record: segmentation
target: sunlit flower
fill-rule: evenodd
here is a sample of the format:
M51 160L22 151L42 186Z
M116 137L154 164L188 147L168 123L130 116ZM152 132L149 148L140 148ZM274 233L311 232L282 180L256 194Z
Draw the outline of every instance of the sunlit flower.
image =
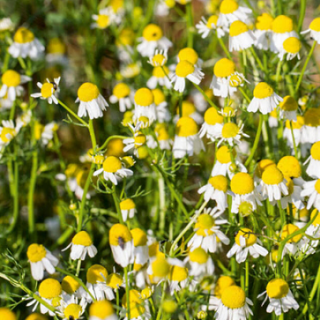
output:
M47 49L46 60L50 65L59 64L65 66L69 65L68 64L68 59L65 54L66 52L66 46L62 41L61 39L57 38L53 38L51 39L50 39L46 48Z
M285 55L286 55L286 60L291 60L297 56L300 61L300 56L299 52L302 46L300 40L296 37L290 37L283 41L283 47L281 51L279 52L279 56L280 60L283 60Z
M147 235L142 229L138 228L135 228L130 231L133 239L134 250L133 254L135 263L142 265L144 265L147 261L149 257L148 253L149 249L147 245Z
M223 118L214 107L209 107L206 111L204 115L204 122L199 132L199 135L201 139L205 136L212 141L214 141L220 136L221 136L223 125Z
M92 15L92 18L95 22L91 24L91 28L106 29L114 20L114 15L112 11L112 9L107 7L100 10L99 9L99 13L97 16L96 14Z
M312 143L312 144L318 141L320 141L320 109L318 108L310 108L305 112L304 117L304 127L305 131L304 140L305 143Z
M201 66L203 62L199 57L198 53L192 48L188 47L187 47L180 50L177 57L178 62L183 61L187 61L191 63L196 69L200 70Z
M218 38L220 38L224 36L225 34L225 30L217 25L218 20L218 16L217 15L213 15L209 17L208 20L203 17L201 19L197 25L196 23L196 28L203 39L207 37L211 31L216 31L217 33Z
M131 92L130 88L127 84L123 83L119 83L113 88L113 92L109 99L110 102L114 104L119 102L119 108L120 112L124 112L128 109L131 109L132 105L131 97L130 96Z
M239 51L247 49L252 46L255 42L255 38L253 33L244 22L238 20L231 23L229 33L229 51Z
M181 105L182 117L190 117L199 125L203 123L203 119L202 115L198 112L195 106L192 102L188 101L182 101ZM176 123L179 119L180 113L180 106L177 106L176 111L176 117L175 115L174 120Z
M166 66L157 66L153 68L152 75L147 82L147 87L151 89L155 89L158 85L160 86L164 86L168 88L171 88L171 84L170 80L171 76L171 73L168 67Z
M317 17L319 18L315 18L310 24L308 29L304 31L300 33L302 34L306 34L310 33L310 37L316 41L317 41L318 44L320 44L320 17Z
M86 303L85 299L81 299L80 304L78 302L78 298L73 296L72 296L70 300L65 301L61 299L61 304L58 308L58 312L60 317L64 320L77 319L83 319L82 315L84 314L86 307L87 303Z
M104 300L94 302L90 305L89 312L89 320L117 320L118 318L111 303L110 302L105 300Z
M302 234L299 234L286 241L284 248L283 247L282 258L286 253L293 255L298 251L299 247L299 243L302 238ZM299 226L292 224L288 224L284 225L281 231L281 240L283 240L295 232L299 230Z
M262 15L257 17L257 21L255 25L256 29L254 33L256 39L255 44L255 45L258 49L267 50L268 50L270 46L271 30L273 19L271 15L267 13L262 13Z
M218 138L219 142L218 141L218 146L219 146L224 142L228 143L231 147L239 144L242 137L249 137L248 135L243 132L243 123L240 127L236 124L232 122L228 122L223 125L222 129L221 134Z
M68 296L67 300L70 296L74 296L73 295L79 298L81 298L80 286L79 282L72 277L70 276L65 276L62 280L61 282L61 286L63 291L63 295L68 295ZM65 298L66 300L66 297Z
M154 55L149 57L148 63L152 65L154 67L161 67L165 65L168 59L167 54L167 50L155 50Z
M156 110L154 102L154 96L151 90L147 88L141 88L136 91L136 92L134 96L134 101L135 105L134 116L135 119L138 119L143 116L148 118L151 123L156 120Z
M296 121L292 121L288 120L285 123L285 127L283 132L283 136L287 141L288 146L291 148L293 153L294 153L294 146L292 134L291 129L292 125L292 129L296 146L302 145L301 146L301 153L304 158L306 155L305 153L306 149L303 144L305 142L306 132L304 124L304 117L298 115Z
M210 256L203 248L199 247L189 252L187 257L185 258L184 263L190 265L190 268L189 275L192 276L198 277L207 275L211 276L214 272L214 264Z
M0 151L3 147L7 146L18 133L21 127L21 123L17 124L17 126L15 126L12 120L8 120L8 121L3 120L2 122L2 126L0 126Z
M154 103L156 107L156 113L158 122L161 123L165 121L169 121L171 118L171 114L167 108L168 104L166 101L166 98L162 90L161 90L157 88L152 90L152 93L154 97Z
M164 125L160 124L156 126L155 131L156 136L161 150L171 150L172 141L170 137L166 127Z
M304 183L303 187L303 191L301 192L301 196L309 197L307 204L307 209L309 210L313 205L316 209L320 210L320 179L316 179L318 180L309 181Z
M284 100L279 104L280 110L280 117L285 119L297 121L297 114L298 104L294 98L290 96L286 96L282 99Z
M165 258L164 254L156 254L154 258L153 256L152 259L147 270L148 275L152 278L153 283L158 283L163 280L166 279L169 274L170 270L170 265L166 259ZM150 245L149 248L149 255L151 258L152 254L150 256Z
M304 164L305 166L308 162L308 168L307 166L306 172L310 177L319 179L320 177L320 169L319 171L320 165L320 142L317 142L313 144L310 151L310 155Z
M120 209L122 214L123 220L124 221L125 221L129 218L133 218L136 211L136 207L134 202L132 199L128 198L120 202Z
M35 98L39 98L44 100L48 100L48 104L52 104L53 101L56 104L58 104L58 101L55 95L58 91L58 87L60 80L60 76L59 78L55 78L53 82L50 82L48 78L47 81L48 82L43 84L39 82L38 81L37 85L41 90L41 92L39 93L35 93L31 94L31 97Z

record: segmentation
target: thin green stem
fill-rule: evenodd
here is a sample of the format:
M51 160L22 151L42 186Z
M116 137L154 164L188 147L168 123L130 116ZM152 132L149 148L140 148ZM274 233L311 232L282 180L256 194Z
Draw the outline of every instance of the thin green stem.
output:
M224 43L222 38L219 38L217 35L219 43L227 57L228 57L228 59L232 60L232 59L231 55L229 51L226 47Z
M116 209L118 216L119 221L122 225L124 223L122 215L120 208L120 205L118 197L116 193L116 187L114 184L113 188L112 195Z
M86 127L88 127L88 123L87 123L83 120L77 115L67 106L61 101L58 98L58 103L68 112L81 123Z
M208 103L213 107L219 111L221 109L218 106L213 103L213 102L206 94L197 84L193 83L193 84L196 88L203 96Z
M290 121L290 127L292 138L294 150L295 156L298 160L298 152L297 148L294 134L292 121Z
M264 73L265 71L264 67L260 59L252 46L250 48L250 52L251 52L254 58L258 64L260 68Z
M127 319L130 320L130 298L129 296L130 292L130 288L128 278L128 270L126 266L124 269L125 278L126 290L126 303L127 315Z
M300 0L300 8L299 13L300 13L298 25L298 32L299 34L302 28L303 23L306 11L306 5L307 1L305 0Z

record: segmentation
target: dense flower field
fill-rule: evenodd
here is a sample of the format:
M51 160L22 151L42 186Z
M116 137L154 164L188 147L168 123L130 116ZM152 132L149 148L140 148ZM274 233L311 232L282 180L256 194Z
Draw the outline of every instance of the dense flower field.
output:
M0 320L125 320L214 319L218 320L289 319L319 319L320 309L320 89L319 49L320 41L320 9L318 1L274 0L266 1L232 0L25 0L1 2L0 21Z

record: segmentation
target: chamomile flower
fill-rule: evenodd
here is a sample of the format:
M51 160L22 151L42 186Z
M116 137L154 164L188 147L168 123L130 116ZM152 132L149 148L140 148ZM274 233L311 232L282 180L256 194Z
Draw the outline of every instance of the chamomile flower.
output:
M255 25L256 29L254 33L255 39L256 37L255 45L258 49L263 50L268 50L270 46L271 31L273 19L271 15L267 13L263 13L262 15L257 17L257 21Z
M229 33L229 50L230 52L235 51L241 51L247 49L252 46L255 42L255 38L253 33L244 22L238 20L231 23Z
M273 20L272 25L272 31L270 48L272 52L278 53L282 51L283 49L283 45L284 41L290 37L294 37L298 38L298 37L297 33L293 30L293 23L292 19L287 16L283 15L279 15Z
M47 320L49 319L45 316L39 313L33 313L29 315L25 320ZM10 318L7 320L11 320Z
M13 70L8 70L3 73L3 74L1 78L2 85L0 91L0 98L7 96L7 98L11 101L15 101L17 96L21 96L22 92L23 92L23 88L21 85L31 80L31 78L27 76L21 75L17 72Z
M316 179L318 180L309 181L304 183L303 185L303 189L300 196L309 197L307 204L307 209L309 210L312 206L317 209L320 210L320 179Z
M91 259L92 258L97 254L97 250L95 246L93 244L92 240L89 235L86 231L80 231L73 237L72 242L62 251L66 250L71 247L70 259L75 260L79 260L77 259L85 260L87 253Z
M170 121L171 117L171 114L167 108L168 104L166 101L166 98L162 90L158 88L152 90L152 93L154 97L154 102L156 109L157 122L161 123L166 121Z
M134 262L134 247L132 235L127 227L123 225L118 223L119 224L114 224L111 228L109 232L109 241L115 262L123 267L123 268Z
M103 176L106 181L109 181L116 186L121 179L129 177L133 175L133 174L132 170L126 168L119 158L114 156L108 156L104 161L102 165L102 168L99 169L94 172L94 177L103 173Z
M178 62L183 61L187 61L191 63L194 67L200 69L201 66L203 62L199 57L199 56L196 51L193 48L187 47L180 50L177 57Z
M160 124L155 128L155 133L161 150L171 150L172 141L166 127Z
M138 228L135 228L130 231L133 239L134 250L133 255L134 253L134 259L135 263L142 265L144 265L147 261L149 256L148 255L149 250L147 244L147 235L142 229Z
M154 55L149 57L148 63L152 65L154 67L161 67L165 65L168 59L167 52L167 50L155 50Z
M297 114L298 104L294 98L290 96L284 96L282 103L281 101L279 105L280 111L280 116L283 120L284 117L285 119L297 121Z
M299 52L302 46L300 40L296 37L290 37L283 41L283 47L281 51L279 53L279 57L281 61L283 60L285 55L286 55L286 60L291 60L295 58L296 56L300 61L300 56Z
M296 146L302 145L301 146L301 153L303 158L307 155L305 153L306 149L304 143L305 134L304 125L304 117L298 115L296 121L292 121L288 120L285 123L285 127L283 133L283 138L287 140L287 144L292 150L292 154L294 154L294 146L292 134L291 129L292 125L292 129Z
M276 109L274 109L274 110L270 112L268 120L268 123L270 128L274 128L278 127L278 114Z
M192 251L199 247L203 248L207 252L215 253L217 250L218 241L224 243L222 244L228 245L230 241L226 235L220 230L220 225L226 224L227 220L218 218L221 214L220 212L216 212L216 213L212 215L205 213L198 216L197 221L194 228L195 233L188 243L188 248L189 246L191 251Z
M68 59L65 54L66 54L66 45L58 38L53 38L49 40L46 50L47 48L46 60L50 65L54 65L58 64L60 65L67 66L68 64Z
M58 313L60 317L64 320L68 320L72 319L77 320L82 319L82 315L84 314L86 307L87 303L86 303L85 299L81 299L80 304L78 302L78 298L72 296L70 300L65 301L61 299L61 304L58 309Z
M180 93L184 91L186 84L186 79L187 79L193 83L199 85L204 75L201 71L190 62L186 60L179 61L176 67L175 72L171 79L171 83L174 83L174 90L178 91Z
M188 278L189 275L187 266L185 268L185 263L176 258L169 258L168 261L170 264L170 270L168 275L168 279L169 289L171 295L174 295L174 292L177 292L188 286L188 290L192 291L194 286L194 281L190 281Z
M0 32L8 31L12 31L14 29L14 25L12 21L9 17L5 17L5 18L0 19Z
M154 98L153 94L151 90L147 88L141 88L136 91L136 92L134 96L135 109L134 114L134 119L138 119L143 116L148 118L149 119L151 123L156 120L156 110L154 102Z
M164 86L170 89L172 85L171 84L170 80L171 76L171 73L168 67L166 66L156 66L153 68L152 75L147 82L147 87L151 89L155 89L158 85L160 86Z
M302 237L302 234L299 234L295 236L290 238L285 244L284 249L283 247L282 258L286 253L293 255L298 251L299 247L299 243ZM292 224L288 224L284 225L281 231L281 240L283 240L295 232L299 230L299 226Z
M188 101L182 101L181 105L182 117L190 117L199 125L203 123L203 119L202 115L198 112L195 106L192 102ZM174 120L176 123L179 119L180 113L180 107L179 105L176 109L176 117L175 115Z
M308 29L300 33L303 34L309 34L311 38L315 40L319 45L320 43L320 17L316 18L315 18L310 24Z
M9 46L8 52L15 58L21 57L22 58L30 57L30 59L35 60L39 58L43 52L45 48L44 47L31 31L24 27L20 27L16 32L13 39L13 43Z
M110 302L105 300L100 300L102 301L96 301L91 304L89 310L89 320L117 320L118 318L111 303Z
M204 122L199 132L199 135L201 139L205 136L212 141L215 141L217 137L221 136L223 125L223 118L214 107L209 107L206 111L204 115Z
M228 143L231 147L240 144L241 137L250 137L242 131L244 126L243 123L240 127L236 124L232 122L228 122L223 125L222 129L221 134L218 139L219 139L218 146L219 146L224 142Z
M304 164L305 166L308 162L308 168L307 166L306 172L310 177L319 179L320 177L320 142L317 142L313 144L310 151L310 155Z
M261 242L253 232L253 231L247 228L241 228L237 234L235 238L235 242L234 244L227 254L227 257L230 258L236 254L236 262L240 263L244 262L247 258L248 254L254 258L258 258L260 256L265 256L268 254L268 250L263 247Z
M133 200L129 198L120 202L120 208L122 215L124 223L129 217L130 219L134 217L136 210L136 206Z
M142 35L143 36L137 40L141 43L137 46L137 48L138 52L144 57L148 57L152 56L157 48L161 50L168 50L172 45L172 44L167 38L163 36L163 32L161 28L158 26L154 24L148 24L144 29Z
M98 87L94 84L87 82L81 85L78 90L78 97L75 103L80 102L78 113L78 117L86 117L88 113L89 119L94 119L98 118L103 117L103 112L108 107L108 103L100 93Z
M138 155L138 149L146 144L147 138L143 133L139 131L135 131L134 134L133 138L128 138L123 140L124 144L126 145L123 150L125 151L123 152L127 152L130 150L134 149L134 153L137 157ZM136 130L137 126L136 128L133 130Z
M279 316L283 313L287 313L290 309L299 310L299 305L295 299L290 289L288 284L285 280L278 278L279 279L274 279L268 282L265 292L261 293L258 297L266 296L262 304L263 306L269 297L270 302L268 306L266 311L269 313L275 312L275 316Z
M71 276L67 276L63 278L61 282L61 286L63 291L63 295L73 296L71 295L73 295L79 298L81 297L80 286L79 282L72 277Z
M256 85L254 90L253 95L254 96L249 105L247 109L250 112L256 112L259 110L262 114L266 114L272 112L283 99L278 95L274 92L273 88L268 84L264 82L261 82Z
M17 320L17 318L14 312L10 310L11 309L5 307L1 307L0 310L0 315L1 319L10 320Z
M203 248L199 247L189 252L187 257L185 258L184 263L190 265L190 268L189 275L197 277L209 275L210 277L214 272L214 264L210 256Z
M211 199L216 201L217 205L216 207L216 211L223 213L228 206L227 201L227 194L226 194L228 187L228 179L223 175L217 175L211 177L206 185L202 186L198 191L199 195L200 194L204 193L204 198L207 203L210 199Z
M100 10L99 9L99 13L97 16L96 14L92 15L92 18L95 22L91 24L91 28L106 29L114 20L114 15L111 8L107 7Z
M285 176L291 177L295 184L301 186L306 182L302 179L301 174L302 176L302 171L300 163L298 159L293 156L283 156L279 161L277 165L277 167L282 173Z
M204 17L203 16L197 25L196 23L196 28L203 39L208 37L209 33L213 31L213 32L216 31L217 33L218 38L220 38L224 36L225 34L225 30L217 25L218 20L218 16L217 15L213 15L209 17L208 20Z
M148 320L152 317L151 316L149 309L148 303L142 299L141 294L140 292L132 288L129 292L130 312L130 319L135 320ZM128 320L129 319L128 310L127 297L125 294L122 299L122 305L125 310L121 311L123 317L124 315L124 320Z
M320 238L320 215L318 209L314 209L311 213L310 218L310 220L314 220L304 233L308 236L303 236L300 242L299 243L299 251L301 251L307 254L314 254L317 247L319 243L319 240L312 240L308 237L316 238Z
M124 112L132 107L132 103L130 95L131 93L130 87L126 84L122 82L116 85L113 89L112 95L110 96L109 101L114 104L119 102L119 108L120 112Z
M232 22L239 20L245 22L247 22L252 12L252 10L248 8L239 6L239 4L234 0L223 0L220 5L219 12L219 17L217 23L218 26L220 26L228 28Z
M216 282L214 288L214 296L218 298L219 299L221 299L222 293L225 289L231 286L236 285L235 281L229 276L221 275ZM209 310L211 310L210 307Z
M204 149L203 141L198 137L198 127L195 121L190 117L183 117L178 120L176 127L176 133L174 141L173 149L173 153L175 158L182 158L187 155L190 156L200 153L200 151Z
M320 141L320 109L318 108L310 108L305 112L304 117L304 131L305 129L304 142L307 143L312 143L312 144L318 141Z
M158 283L162 281L168 277L170 270L170 265L165 257L163 253L157 253L151 260L149 266L147 270L148 275L149 275L154 283ZM150 246L149 249L149 254L151 257L150 252Z
M37 85L41 90L41 92L39 93L35 93L31 94L31 97L35 98L39 98L43 100L48 100L48 103L51 104L53 103L58 104L58 101L55 95L55 92L56 94L58 90L58 86L60 81L60 76L59 78L55 78L53 82L50 82L48 78L47 81L48 82L43 84L39 82L38 81Z
M28 261L30 262L31 269L31 273L33 278L38 281L43 279L44 275L44 270L45 270L50 274L56 273L55 272L55 268L58 264L58 259L52 255L50 251L49 251L42 245L41 245L34 243L29 246L27 252Z

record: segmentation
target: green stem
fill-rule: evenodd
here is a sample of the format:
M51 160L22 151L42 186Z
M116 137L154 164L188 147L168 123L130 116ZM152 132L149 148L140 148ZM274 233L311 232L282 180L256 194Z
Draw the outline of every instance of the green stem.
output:
M251 45L250 50L254 58L258 64L260 68L263 72L266 72L262 63L260 59L252 46Z
M126 266L124 269L125 276L126 290L126 300L127 304L126 302L127 314L127 319L130 320L130 296L129 298L130 290L128 278L128 270Z
M113 187L112 195L116 209L118 216L119 221L121 224L125 224L124 223L120 207L120 205L118 197L116 193L116 187L114 184Z
M197 84L193 83L193 84L196 88L203 96L208 103L213 107L219 111L221 109L218 106L213 103L213 102L206 94Z
M92 145L93 152L95 149L97 144L96 139L93 123L92 119L89 119L89 131L91 139Z
M108 137L101 147L99 148L98 148L97 152L106 148L110 140L115 139L121 139L123 140L128 138L129 137L119 135L116 135Z
M239 86L239 88L238 86L239 90L242 94L248 103L250 103L250 101L251 101L249 97L246 93L243 88Z
M34 194L36 182L37 175L38 161L38 150L35 149L32 153L32 167L31 171L29 188L28 197L28 215L29 233L32 234L35 230L34 209ZM32 128L33 132L34 130L34 125ZM35 147L35 142L33 145L34 149ZM31 134L34 136L34 133Z
M227 57L228 57L228 59L232 60L232 59L231 55L229 51L226 47L223 41L223 39L218 37L218 39L219 43Z
M303 23L306 11L306 2L308 1L304 0L300 0L300 11L299 11L300 13L298 25L298 34L299 34L302 28Z
M77 115L68 107L61 101L58 98L58 103L68 112L81 123L86 127L88 127L88 123L87 123L83 120Z
M292 138L294 149L295 156L298 160L298 152L295 139L294 134L292 121L290 121L290 126Z

